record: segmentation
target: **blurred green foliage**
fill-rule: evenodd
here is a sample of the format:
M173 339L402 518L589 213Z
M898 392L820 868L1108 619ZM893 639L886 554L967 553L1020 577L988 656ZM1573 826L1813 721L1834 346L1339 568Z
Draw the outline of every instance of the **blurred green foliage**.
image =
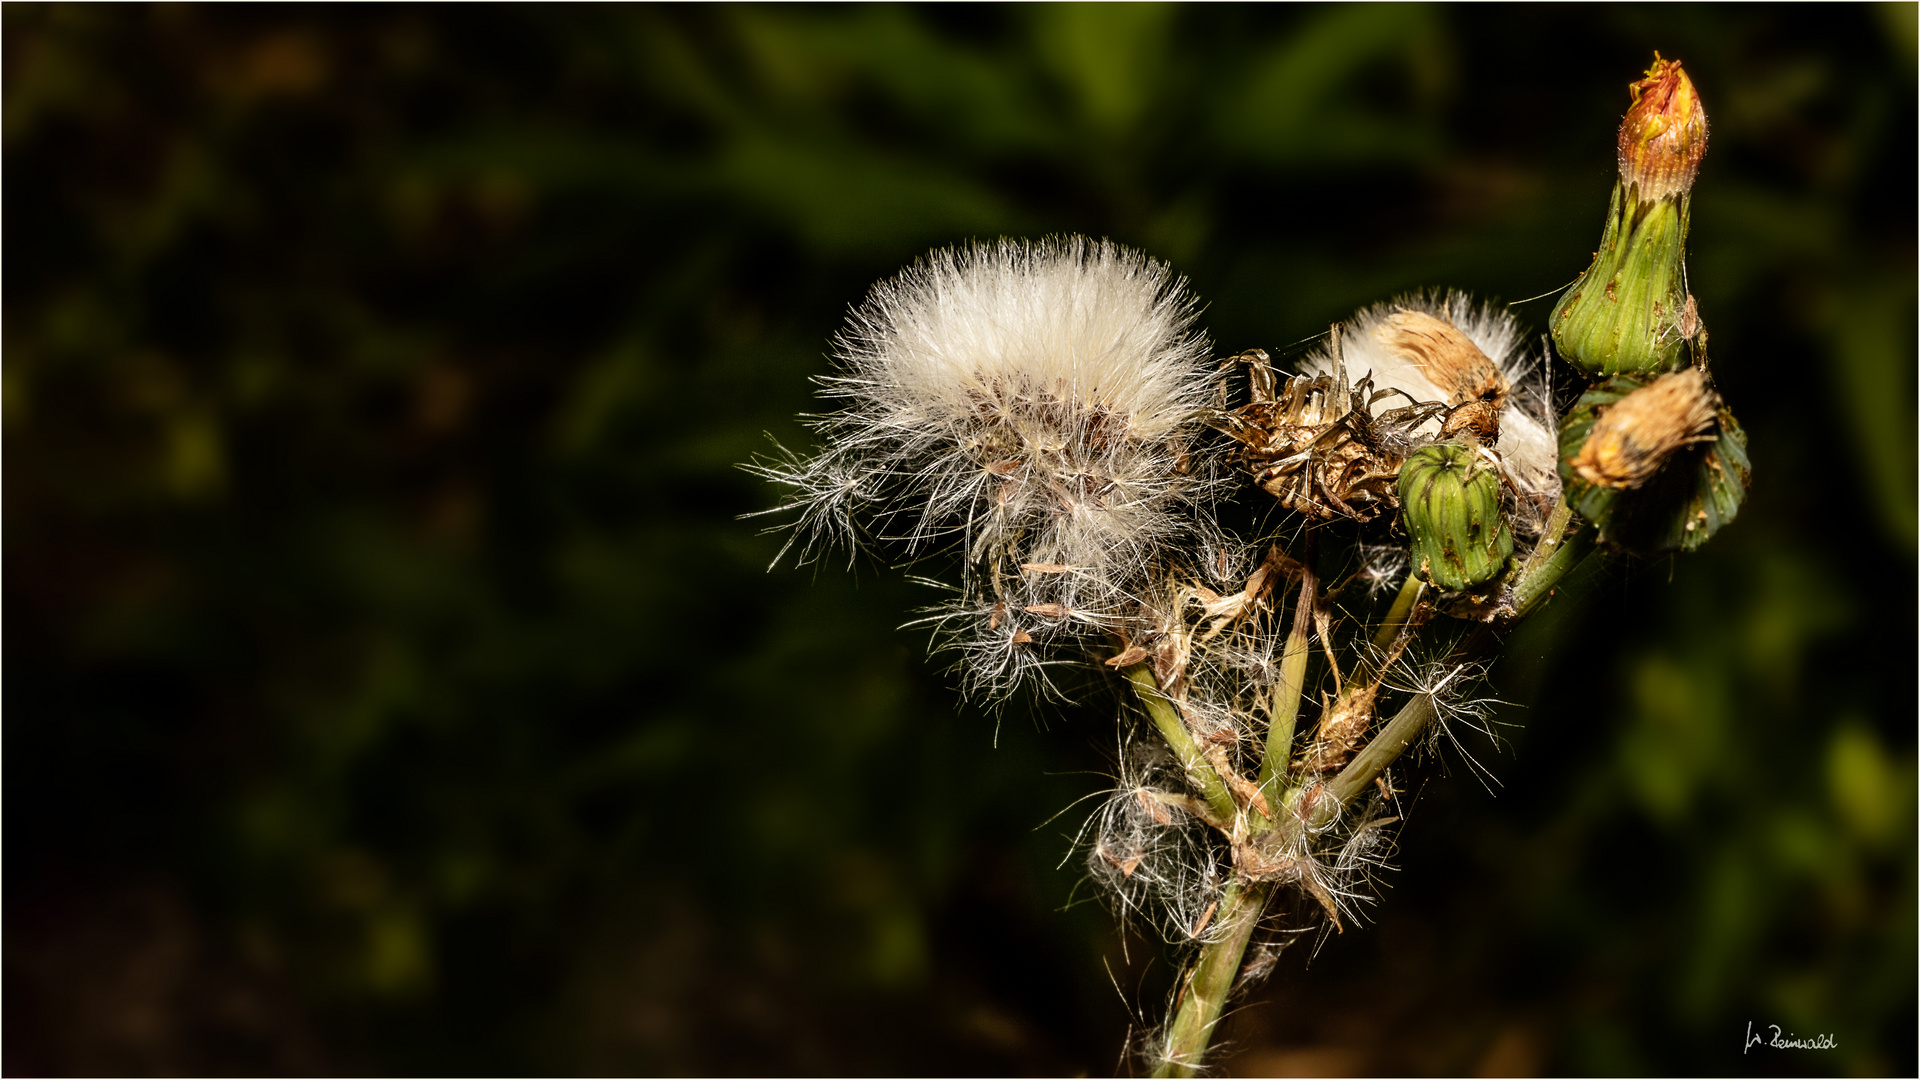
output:
M1694 208L1693 276L1724 391L1750 432L1756 486L1742 518L1696 557L1636 567L1565 598L1513 640L1496 689L1517 702L1497 801L1462 774L1423 787L1376 927L1290 954L1262 1000L1233 1021L1243 1071L1912 1072L1915 1068L1915 8L1681 7L361 8L8 6L4 9L7 886L8 1072L1111 1072L1135 1008L1151 1020L1171 970L1152 942L1122 943L1059 860L1113 744L1113 701L994 717L958 701L901 614L926 600L887 566L764 572L778 541L735 519L774 497L734 468L775 436L791 445L845 308L928 247L977 236L1083 231L1147 249L1192 277L1220 348L1286 348L1360 304L1445 284L1539 306L1585 266L1602 221L1625 85L1656 49L1687 62L1715 125ZM1747 1023L1837 1035L1838 1051L1740 1053Z

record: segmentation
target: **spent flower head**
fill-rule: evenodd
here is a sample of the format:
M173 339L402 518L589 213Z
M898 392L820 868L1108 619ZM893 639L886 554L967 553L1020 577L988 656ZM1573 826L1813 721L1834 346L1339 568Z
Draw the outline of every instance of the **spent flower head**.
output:
M1482 303L1461 292L1408 295L1361 310L1303 362L1307 372L1343 373L1350 383L1370 377L1375 393L1393 391L1399 404L1443 402L1450 410L1435 413L1412 433L1404 452L1436 439L1470 435L1490 445L1516 499L1515 520L1524 530L1535 531L1558 496L1557 449L1550 388L1543 356L1529 347L1517 320L1503 307ZM1397 402L1383 399L1382 409Z

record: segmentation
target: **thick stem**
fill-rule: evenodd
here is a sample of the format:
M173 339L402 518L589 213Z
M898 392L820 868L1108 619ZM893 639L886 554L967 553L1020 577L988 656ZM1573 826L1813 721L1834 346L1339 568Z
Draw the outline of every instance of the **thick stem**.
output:
M1152 1076L1158 1077L1186 1077L1198 1074L1226 1000L1234 985L1247 946L1264 910L1272 883L1244 883L1237 878L1228 885L1214 918L1225 934L1204 945L1193 967L1188 971L1180 990L1175 1015Z
M1151 719L1212 812L1222 822L1232 822L1237 814L1237 807L1224 781L1206 760L1175 706L1161 690L1150 666L1143 663L1127 668L1125 674Z

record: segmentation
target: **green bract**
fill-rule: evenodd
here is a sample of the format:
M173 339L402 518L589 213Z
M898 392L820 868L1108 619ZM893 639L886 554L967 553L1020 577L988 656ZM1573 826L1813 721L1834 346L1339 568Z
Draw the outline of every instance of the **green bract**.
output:
M1458 591L1490 580L1501 573L1514 548L1513 537L1500 511L1501 485L1497 471L1470 446L1449 443L1424 446L1408 457L1399 474L1398 485L1406 527L1412 539L1411 557L1416 573L1437 586Z
M1591 266L1558 301L1552 315L1552 337L1562 357L1590 376L1665 371L1679 365L1685 340L1695 329L1685 325L1688 319L1684 264L1690 197L1686 194L1641 202L1637 188L1616 183L1601 245Z

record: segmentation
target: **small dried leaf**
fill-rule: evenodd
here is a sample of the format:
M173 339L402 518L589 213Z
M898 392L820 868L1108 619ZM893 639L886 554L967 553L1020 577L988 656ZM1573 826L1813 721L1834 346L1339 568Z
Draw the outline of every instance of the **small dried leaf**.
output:
M1157 824L1167 826L1173 824L1173 818L1171 812L1156 796L1154 792L1146 789L1140 789L1135 792L1136 798Z

